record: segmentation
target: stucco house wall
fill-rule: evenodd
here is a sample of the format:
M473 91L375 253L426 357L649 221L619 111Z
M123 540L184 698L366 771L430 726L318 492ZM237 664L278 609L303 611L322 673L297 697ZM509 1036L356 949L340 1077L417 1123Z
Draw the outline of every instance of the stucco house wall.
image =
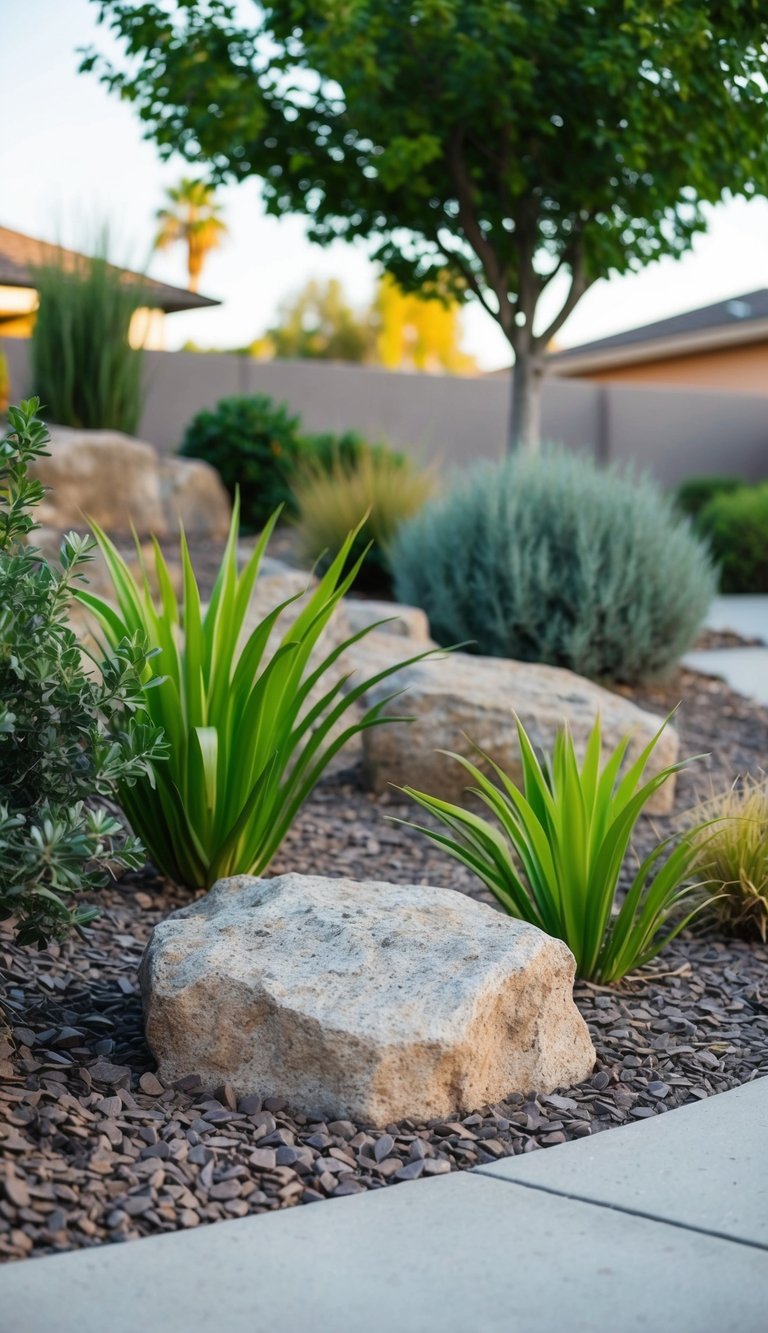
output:
M683 387L696 387L768 395L768 341L749 345L700 352L683 356L668 357L630 365L618 366L580 374L579 379L599 383L650 384Z

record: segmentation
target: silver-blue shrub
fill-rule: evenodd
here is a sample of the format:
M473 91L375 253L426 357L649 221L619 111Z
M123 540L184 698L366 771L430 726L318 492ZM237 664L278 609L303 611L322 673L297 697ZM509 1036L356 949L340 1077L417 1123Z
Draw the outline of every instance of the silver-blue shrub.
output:
M537 455L517 454L498 464L483 464L457 475L448 493L430 503L400 530L390 554L398 600L422 607L428 614L434 638L443 645L471 640L477 653L564 666L588 677L630 682L661 676L670 670L695 638L716 588L716 576L706 548L668 498L648 478L602 469L584 457L548 448Z

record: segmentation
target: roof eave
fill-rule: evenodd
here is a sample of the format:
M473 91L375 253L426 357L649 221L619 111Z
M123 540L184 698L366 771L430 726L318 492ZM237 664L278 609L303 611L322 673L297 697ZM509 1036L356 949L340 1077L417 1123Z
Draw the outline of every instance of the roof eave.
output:
M182 302L159 300L155 302L147 301L145 306L162 310L166 314L186 312L202 308L219 306L223 303L220 299L200 296L196 296L191 300Z

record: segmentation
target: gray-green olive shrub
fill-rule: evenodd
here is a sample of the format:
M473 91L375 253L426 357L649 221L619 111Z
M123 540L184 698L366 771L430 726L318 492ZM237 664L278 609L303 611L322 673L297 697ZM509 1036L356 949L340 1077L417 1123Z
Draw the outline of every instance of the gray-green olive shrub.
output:
M151 774L151 762L164 754L161 735L145 714L141 680L147 659L140 639L124 639L103 661L86 670L81 646L66 621L74 587L81 582L91 543L72 532L62 542L60 567L51 566L28 539L36 527L32 512L43 496L43 486L29 476L29 464L47 452L48 431L37 416L38 400L33 398L8 409L9 429L0 442L0 919L14 918L18 942L43 948L51 937L63 938L71 927L83 925L99 913L91 906L76 905L75 898L102 886L117 867L138 867L144 860L141 846L103 801L113 799L119 782L124 785Z

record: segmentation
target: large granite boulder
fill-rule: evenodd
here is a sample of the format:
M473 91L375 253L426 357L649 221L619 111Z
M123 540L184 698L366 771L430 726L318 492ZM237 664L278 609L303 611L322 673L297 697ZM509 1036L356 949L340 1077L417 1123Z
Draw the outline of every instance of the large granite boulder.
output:
M429 623L425 612L420 608L374 599L347 597L344 601L347 622L353 634L371 626L378 625L377 633L385 633L414 641L414 651L434 646L429 631ZM401 645L404 655L408 655L405 649L410 649L410 645Z
M398 689L403 691L391 711L412 716L412 723L393 723L365 731L362 742L366 779L373 790L382 791L390 784L412 786L448 800L461 800L469 781L464 768L438 751L449 750L476 759L473 742L517 781L523 779L514 714L519 716L534 746L550 752L557 730L568 723L578 748L583 748L596 716L600 714L605 750L612 749L628 731L633 738L629 753L634 756L658 730L663 720L627 699L562 668L454 652L436 655L401 670L365 695L363 702L368 705ZM354 648L353 658L358 669L370 675L397 657L393 636L374 633ZM662 735L648 767L649 776L678 758L679 740L676 731L669 725ZM649 813L668 813L674 802L674 775L663 785L646 808Z
M334 643L377 625L375 632L401 641L391 645L395 660L399 661L435 645L430 637L427 617L421 609L381 600L359 598L347 596L339 603L331 622ZM317 585L317 577L311 572L299 569L272 557L263 556L247 617L246 628L251 629L273 608L289 598L298 597L281 615L278 626L283 634L304 608L307 597ZM239 554L242 563L246 560L250 552L243 546Z
M175 536L181 521L190 537L223 537L227 532L231 511L228 496L215 469L201 461L162 457L152 445L116 431L91 431L52 427L50 454L36 461L33 472L49 489L39 509L38 519L44 525L57 530L83 529L92 518L113 535L130 535L132 523L140 535Z
M590 1075L595 1056L585 1023L572 1001L574 958L563 943L451 889L286 875L272 880L237 877L219 882L207 896L156 925L141 966L147 1037L166 1083L196 1073L210 1087L227 1081L239 1094L282 1095L293 1112L381 1125L406 1117L421 1119L466 1112L515 1092L572 1086Z
M158 456L158 486L168 535L176 536L181 525L190 539L203 537L212 538L226 538L231 520L231 506L229 496L216 470L205 461L176 457Z

